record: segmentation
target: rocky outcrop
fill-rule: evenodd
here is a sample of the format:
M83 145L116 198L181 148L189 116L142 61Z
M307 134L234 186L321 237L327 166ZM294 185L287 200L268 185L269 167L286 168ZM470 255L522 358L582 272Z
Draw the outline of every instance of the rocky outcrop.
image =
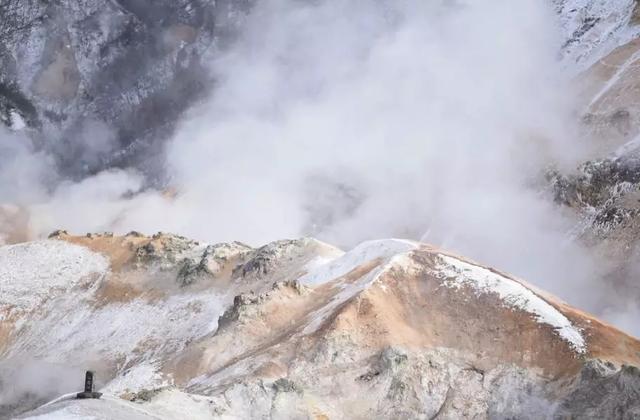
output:
M615 48L635 38L639 32L636 26L638 22L638 4L636 0L618 0L609 2L596 0L551 0L556 12L563 41L561 48L561 56L569 65L577 65L578 70L586 68Z
M110 234L75 236L60 231L49 240L0 248L1 267L27 267L27 258L44 260L34 271L9 269L13 289L7 289L0 275L0 384L37 362L42 380L61 366L73 374L88 368L96 370L103 399L96 401L61 401L22 415L26 418L39 415L145 418L366 418L596 418L622 412L631 417L638 409L640 342L511 276L424 244L400 240L367 241L347 253L312 239L279 241L255 250L239 243L207 245L169 234L114 236ZM73 389L48 388L40 394L25 384L21 387L0 387L3 413L17 413ZM29 304L15 305L12 295ZM56 281L41 281L51 272Z
M640 7L637 1L603 2L584 0L560 0L556 3L568 41L563 50L566 60L577 62L575 84L577 94L576 113L580 119L581 153L586 154L585 162L572 171L549 171L547 175L554 200L564 207L570 208L578 214L578 223L570 235L580 239L597 255L607 262L607 282L615 292L625 296L640 296L640 291L635 281L635 261L640 251L637 246L640 235L640 157L639 153L640 111L638 104L640 29L638 18Z
M80 177L114 166L133 166L147 172L159 172L159 161L153 157L161 154L164 139L169 136L176 121L185 110L213 86L204 64L230 41L237 26L254 1L171 0L85 0L81 1L7 0L0 7L0 122L15 130L27 130L39 148L45 148L57 156L59 169L69 175ZM593 76L612 80L611 72L619 74L621 82L607 90L614 92L628 83L629 75L610 66L611 61L627 64L629 74L634 72L633 60L637 33L637 3L633 0L603 3L595 0L551 0L559 21L562 34L561 54L567 63L578 64L581 69L587 68L619 46L623 48L589 69ZM604 113L594 109L592 121L613 118L625 133L628 118L617 109ZM357 192L339 191L357 201ZM589 82L590 99L594 84ZM599 102L607 102L607 93Z
M640 370L634 366L623 366L619 370L610 364L606 364L596 361L585 365L578 379L575 388L571 393L560 405L556 415L560 418L571 416L578 418L605 418L634 419L640 417L640 409L636 402L640 396ZM616 398L610 397L616 394Z
M44 148L56 153L61 169L79 175L109 167L134 165L142 168L160 148L162 138L168 136L179 115L211 85L203 62L231 32L232 24L229 18L247 8L247 2L211 1L207 0L155 1L139 0L81 1L7 0L0 5L0 121L16 130L29 129L32 136Z
M552 184L556 202L568 206L585 211L585 215L591 217L591 225L595 234L602 236L606 236L622 225L632 223L640 213L640 209L634 199L640 186L640 161L629 156L589 161L579 167L577 173L566 176L552 171L548 175Z

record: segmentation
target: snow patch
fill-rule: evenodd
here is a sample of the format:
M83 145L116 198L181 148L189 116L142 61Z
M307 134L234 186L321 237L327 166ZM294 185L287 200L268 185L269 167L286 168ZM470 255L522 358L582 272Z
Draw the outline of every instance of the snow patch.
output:
M15 353L27 353L33 356L55 360L81 360L83 356L90 355L112 360L124 357L126 361L142 352L149 360L167 353L180 351L188 341L204 336L217 328L217 319L223 312L226 298L213 292L194 294L188 293L176 295L160 300L150 300L140 298L124 303L111 303L95 309L91 296L93 291L88 291L86 295L77 295L63 296L41 307L41 316L33 318L13 345L11 351ZM102 326L99 328L87 328L83 326Z
M451 288L459 289L466 286L474 289L477 294L491 294L498 295L503 302L509 307L527 312L533 315L539 323L550 325L559 336L568 343L576 352L581 354L586 352L586 344L579 329L571 324L568 318L546 301L518 282L494 272L486 268L465 262L450 256L439 254L437 267L437 277L445 279L444 285Z
M156 415L144 409L142 404L133 403L105 395L100 399L69 400L43 407L30 412L24 417L19 418L34 420L109 420L116 419L139 420L152 420L174 418Z
M185 408L190 420L210 419L214 416L211 409L211 400L209 397L190 394L173 389L164 391L151 401L144 405L148 410L164 418L174 418L176 419L185 418Z
M331 262L324 264L307 266L308 269L311 268L308 273L300 278L299 282L305 285L312 286L322 284L334 280L343 276L362 265L377 259L386 259L398 254L404 253L417 248L418 244L416 242L399 239L388 239L386 240L374 240L364 242L339 258L331 260Z
M344 283L340 284L341 290L331 300L328 304L311 314L309 322L301 333L305 335L311 334L318 330L328 317L335 312L337 308L371 286L384 274L394 268L409 268L413 262L409 256L409 252L416 248L407 246L404 252L392 256L374 269L353 283ZM412 244L407 241L407 245Z
M145 389L155 389L170 385L170 382L163 377L159 372L159 364L149 361L143 361L108 383L101 391L113 395L119 395L128 392L136 392Z
M45 240L34 242L0 247L0 307L16 308L23 311L31 311L37 308L47 299L53 296L56 289L62 292L71 288L82 280L91 275L105 276L109 269L109 262L107 258L84 247L57 240Z
M329 282L340 278L359 267L376 260L380 260L379 265L362 277L352 283L340 283L341 290L328 304L310 315L310 321L301 333L307 335L314 333L337 308L370 286L385 272L395 266L409 264L408 253L418 248L418 243L412 241L399 239L388 239L367 241L357 246L352 250L328 263L317 266L299 279L300 284L314 286Z
M83 400L63 401L41 407L21 418L35 420L68 420L83 419L102 420L123 419L132 420L185 419L200 420L217 418L211 408L211 398L204 396L189 394L173 389L167 389L156 395L151 401L143 402L131 402L105 395L100 400Z
M316 256L305 264L304 268L307 273L317 270L320 267L330 263L331 263L341 256Z
M640 29L629 25L632 13L636 4L636 0L553 0L560 23L560 29L565 42L563 49L564 60L575 64L575 71L584 70L617 47L630 41L640 34Z
M10 129L14 131L19 131L25 129L27 126L26 122L20 114L14 110L12 110L9 115L10 123Z

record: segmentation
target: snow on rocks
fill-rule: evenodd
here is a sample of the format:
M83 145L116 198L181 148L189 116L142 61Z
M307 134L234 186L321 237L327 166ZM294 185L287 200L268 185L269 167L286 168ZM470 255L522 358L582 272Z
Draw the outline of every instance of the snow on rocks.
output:
M18 418L22 419L39 420L84 420L88 419L97 420L122 419L135 420L155 420L162 418L147 411L142 408L137 404L105 396L101 399L69 400L43 407Z
M477 294L493 294L499 296L503 303L512 308L525 311L533 315L539 323L550 325L559 336L568 343L578 353L582 354L586 352L586 343L579 329L572 324L569 319L545 300L520 283L514 280L483 267L475 265L447 255L439 254L436 269L436 275L440 278L445 279L444 286L457 289L467 286L474 289Z
M9 128L13 131L19 131L24 129L28 126L27 125L21 114L14 110L13 109L9 115Z
M188 418L194 420L217 418L216 413L211 410L211 398L185 393L172 388L160 391L148 401L144 400L132 402L106 395L100 399L68 400L45 406L18 418L36 420L70 420L79 419L107 420L116 419L139 420L151 420L166 419L175 420Z
M217 319L223 310L222 298L211 292L195 294L182 293L159 300L150 300L142 298L123 303L113 302L98 308L94 307L88 296L78 295L57 299L53 306L44 306L42 316L34 318L35 322L28 326L30 332L17 340L13 347L19 350L28 349L33 356L64 359L72 355L79 357L84 353L98 354L107 359L122 358L135 358L138 352L148 358L182 349L187 342L211 332L217 328ZM84 328L84 326L101 326L101 328Z
M165 378L159 373L160 367L158 363L147 361L143 361L130 369L124 374L117 377L108 383L105 387L101 389L101 392L112 395L121 395L127 392L136 391L144 389L156 389L170 385L170 381Z
M190 342L217 329L217 321L230 297L217 290L194 290L162 283L166 291L141 289L139 297L134 288L125 293L133 293L127 298L118 297L118 290L130 287L122 273L110 273L110 260L103 255L67 241L52 239L0 248L0 316L14 317L11 327L15 333L5 352L4 357L19 357L24 355L68 366L91 364L93 360L120 361L123 366L134 366L133 371L114 372L115 377L108 387L114 392L124 389L136 391L141 387L154 386L164 382L154 361L170 353L179 351ZM166 240L156 254L150 254L144 267L150 277L156 277L156 263L166 261L165 253L174 261L201 253L202 246L194 242L175 247L170 246L174 241ZM115 289L116 295L108 295Z
M270 243L252 251L247 257L242 264L234 269L234 275L243 277L270 278L274 281L294 280L298 278L312 267L322 264L322 261L330 261L345 253L335 247L312 238L303 238L294 240L281 240Z
M614 49L636 37L640 34L640 29L629 24L636 5L636 0L554 0L555 8L559 19L561 32L564 39L563 52L564 59L569 62L577 64L577 71L583 70Z
M109 263L107 258L84 247L57 240L45 240L36 242L0 247L0 307L14 308L25 312L34 310L44 301L52 296L56 290L61 291L69 289L90 276L103 276L109 271Z
M344 303L372 285L386 272L396 266L405 266L411 262L406 254L418 248L418 244L411 241L396 239L368 241L359 245L351 251L325 265L321 266L302 277L299 281L303 284L314 286L338 279L357 268L374 261L380 260L379 265L362 277L351 283L342 283L338 286L342 289L328 304L310 315L310 321L301 333L308 335L314 333L331 314Z
M386 240L374 240L364 242L345 254L338 258L330 260L327 264L320 265L316 259L310 266L311 270L299 279L300 283L309 286L313 286L325 283L343 276L358 267L378 259L387 259L395 255L407 252L418 247L417 242L399 239L388 239Z
M568 318L524 283L426 245L395 239L365 242L346 253L312 239L275 242L254 251L239 244L212 246L203 251L200 243L157 239L140 260L131 242L107 241L117 255L124 248L134 257L133 267L115 268L106 281L83 285L44 302L15 328L4 356L22 355L80 369L96 366L105 396L99 401L60 401L29 412L30 418L214 418L277 417L272 407L286 407L283 417L322 415L337 417L387 416L410 403L413 395L428 395L407 412L409 417L431 417L439 411L446 417L466 417L456 399L446 403L450 389L463 390L458 401L474 399L476 413L505 406L492 400L495 391L505 398L531 397L531 383L546 386L546 378L559 377L564 387L587 358L599 353L599 340L619 340L625 354L614 353L610 359L627 363L640 348L640 344L610 328L604 333L583 322L579 312ZM503 307L523 316L540 323L541 329L531 328L521 347L512 345L519 337L513 328L498 328L499 340L483 339L497 323L513 327L511 315ZM176 277L181 258L192 258L199 264L219 262L220 270L205 270L195 283L181 284ZM245 296L258 296L239 303L257 308L241 322L233 322L218 330L218 316ZM478 304L473 312L449 311L451 293L434 293L439 286ZM452 322L469 327L441 341L430 338L449 331ZM177 264L171 271L159 272L156 266L167 261ZM335 314L341 314L336 328L323 328ZM131 295L123 296L118 286L134 285ZM433 319L415 318L431 307ZM520 382L503 381L506 369ZM555 351L566 342L575 351ZM50 267L38 266L34 270L46 274ZM290 292L300 283L305 293ZM485 297L502 299L496 306ZM590 337L588 354L583 334ZM575 321L585 328L580 330L571 324ZM368 395L364 406L359 396ZM138 238L137 247L147 243Z

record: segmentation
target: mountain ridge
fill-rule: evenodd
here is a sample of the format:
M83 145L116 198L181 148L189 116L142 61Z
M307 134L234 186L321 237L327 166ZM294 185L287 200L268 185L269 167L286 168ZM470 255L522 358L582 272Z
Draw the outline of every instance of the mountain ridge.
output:
M640 366L640 341L510 276L430 246L403 240L368 241L346 253L314 239L278 241L256 249L238 243L207 245L165 233L147 237L134 232L127 236L100 235L72 236L58 231L52 239L0 248L0 255L30 253L33 246L67 248L108 260L110 266L97 265L97 275L78 275L68 271L69 261L47 263L54 272L69 272L72 278L68 286L50 289L34 310L3 306L1 360L10 362L26 355L56 364L97 370L101 391L113 399L102 402L60 402L35 411L31 415L79 410L86 415L133 409L122 399L135 401L134 408L156 407L155 415L172 418L166 405L173 399L193 399L190 409L203 413L199 403L207 400L209 418L283 417L309 416L318 411L331 418L398 415L402 416L487 417L516 415L534 419L529 403L554 415L567 410L575 414L586 407L574 407L575 399L591 392L595 382L616 383L618 375L629 375L632 388L639 378L631 366ZM616 385L619 394L613 408L627 404L631 414L637 405L623 401L631 390ZM507 395L499 388L517 379ZM441 383L426 387L426 376ZM42 296L33 286L25 283L35 297ZM470 380L468 387L458 383L464 377ZM268 415L274 405L282 407ZM591 372L592 379L580 379Z

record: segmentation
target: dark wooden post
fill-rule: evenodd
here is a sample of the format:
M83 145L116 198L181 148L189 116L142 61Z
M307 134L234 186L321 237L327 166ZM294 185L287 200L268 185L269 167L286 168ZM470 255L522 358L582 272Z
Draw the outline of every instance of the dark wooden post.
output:
M91 371L86 371L85 380L84 392L87 393L93 392L93 379L94 373Z
M85 378L84 391L77 394L77 399L95 399L100 398L102 394L98 392L94 392L94 371L86 371Z

